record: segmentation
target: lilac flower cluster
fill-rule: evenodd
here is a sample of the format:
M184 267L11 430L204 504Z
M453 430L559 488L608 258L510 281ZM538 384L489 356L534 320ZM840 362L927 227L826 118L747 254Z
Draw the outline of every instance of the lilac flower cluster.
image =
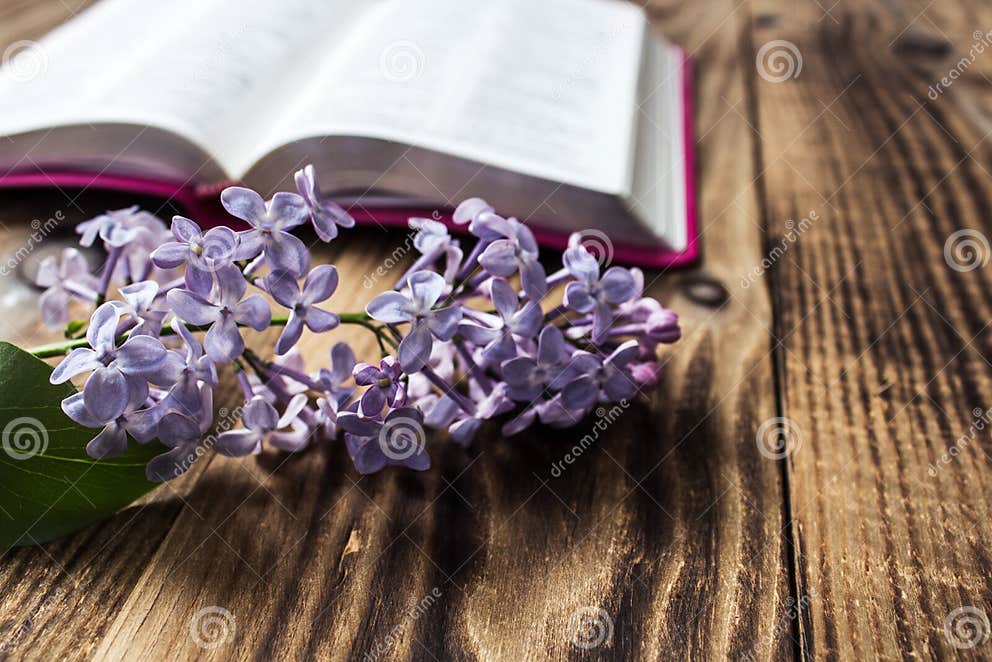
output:
M464 201L454 212L454 222L467 228L475 243L466 251L441 222L411 218L419 257L391 291L377 295L362 312L336 313L326 308L340 281L337 269L328 263L311 266L311 254L292 230L310 221L320 241L330 241L355 222L344 209L320 195L312 165L295 174L298 192L278 192L267 202L255 191L235 186L222 191L221 200L228 213L251 226L240 233L224 226L204 230L193 220L177 215L168 229L160 219L134 208L109 212L77 227L84 247L102 240L108 257L97 273L91 273L79 251L72 249L44 263L38 276L43 320L52 328L66 328L68 353L50 376L54 384L87 375L81 391L62 402L65 413L77 423L97 430L86 451L98 460L125 453L129 436L141 444L157 439L169 450L150 461L146 475L160 482L180 475L207 449L232 457L256 454L269 447L294 453L340 433L357 470L365 475L395 464L422 471L430 466L426 429L444 429L458 444L469 444L487 420L501 418L503 435L516 434L537 422L564 427L580 422L598 403L628 400L660 379L656 345L676 341L680 334L677 317L643 292L643 275L639 270L603 265L573 235L559 270L547 274L530 228L518 220L501 216L481 198ZM356 324L374 334L383 355L376 362L359 362L347 343L333 345L327 365L309 373L294 347L305 329L320 335L342 324ZM213 394L225 369L232 372L244 397L239 427L214 421ZM246 346L246 330L262 331L272 325L282 326L272 361ZM71 321L75 301L95 308L87 321ZM546 296L563 291L560 305L541 307Z

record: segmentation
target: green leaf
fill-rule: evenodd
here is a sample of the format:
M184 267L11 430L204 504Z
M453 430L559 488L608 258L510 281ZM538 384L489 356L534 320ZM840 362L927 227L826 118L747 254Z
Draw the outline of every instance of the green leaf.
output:
M60 402L76 391L70 384L53 385L48 381L53 368L31 354L7 342L0 342L0 548L40 543L69 534L107 517L157 486L145 478L145 466L150 459L166 449L156 442L143 446L129 439L129 451L124 456L97 462L86 456L85 446L98 431L77 425L62 412Z

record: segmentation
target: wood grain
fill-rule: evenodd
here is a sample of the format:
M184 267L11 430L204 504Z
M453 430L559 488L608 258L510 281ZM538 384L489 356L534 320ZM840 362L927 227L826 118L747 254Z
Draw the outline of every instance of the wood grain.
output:
M827 14L813 3L783 11L779 2L755 2L756 10L775 17L775 23L755 32L755 46L780 38L795 43L804 63L797 77L779 84L757 79L758 130L769 246L784 244L788 249L774 268L776 362L780 370L783 415L793 422L800 443L788 459L790 514L797 550L798 593L812 596L800 620L804 655L856 659L989 655L989 645L958 651L945 633L945 621L956 609L992 609L988 488L988 431L977 428L965 446L951 450L989 405L989 270L957 271L945 257L945 245L952 233L966 228L989 234L989 122L961 109L988 107L988 56L967 70L963 79L933 99L927 93L968 51L973 31L992 21L987 4L945 3L929 12L927 3L838 3ZM820 217L792 242L785 220L808 218L814 212Z
M592 426L569 431L540 430L514 439L486 438L470 450L437 448L431 472L358 477L338 442L299 456L263 455L255 462L206 457L188 476L106 522L63 541L0 555L0 657L116 659L120 657L502 659L631 659L935 658L990 655L992 642L959 651L945 631L945 619L962 606L991 612L988 425L978 430L973 410L991 407L988 268L956 272L943 257L948 236L962 228L989 234L992 51L968 64L962 76L933 99L927 92L971 47L976 29L992 28L992 11L979 2L795 3L778 0L666 1L648 5L659 29L692 51L696 79L697 167L704 261L694 272L649 274L650 292L681 314L686 337L666 355L666 384L625 410L576 462L551 471ZM339 242L322 257L337 264L346 282L332 301L342 310L357 309L374 291L358 286L403 237L365 229ZM26 221L66 207L68 224L120 201L89 194L71 204L52 193L0 197L0 251L14 250L24 239ZM73 13L72 3L0 0L0 46L37 36ZM237 632L217 649L198 648L190 627L215 607L229 611ZM780 83L754 59L774 39L795 44L803 68ZM570 621L581 608L602 614L613 635L594 649L576 647ZM38 338L36 319L0 319L4 338ZM794 432L785 461L773 460L778 426ZM7 278L4 301L28 301L33 290ZM303 350L311 362L325 358L329 342L306 337ZM713 281L727 288L727 305L712 306ZM371 353L370 339L348 336Z

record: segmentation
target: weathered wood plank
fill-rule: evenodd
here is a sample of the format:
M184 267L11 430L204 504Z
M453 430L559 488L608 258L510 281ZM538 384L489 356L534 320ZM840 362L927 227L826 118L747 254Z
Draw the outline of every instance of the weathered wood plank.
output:
M973 636L978 647L958 651L955 644L970 644L968 632L945 633L945 621L960 609L992 613L990 542L987 410L992 396L989 366L989 270L962 270L966 257L945 259L945 247L952 233L965 229L989 236L989 125L973 95L981 88L988 101L988 54L951 87L931 96L929 90L969 51L975 29L990 26L988 4L840 2L829 8L814 4L790 5L756 0L755 11L770 17L754 30L754 51L776 39L794 43L793 63L802 59L801 73L780 83L756 78L768 249L783 248L773 268L776 352L784 413L798 440L787 461L793 535L797 546L798 593L811 596L800 620L803 652L814 657L879 658L989 655L987 620ZM987 242L977 259L989 259Z
M731 288L732 299L722 308L705 307L684 294L693 284L688 274L650 274L652 292L683 315L686 339L669 355L668 382L656 393L626 409L576 462L553 474L554 466L592 427L563 432L541 430L514 440L490 438L467 453L451 446L435 454L435 468L423 476L391 472L359 479L339 444L324 442L320 450L297 457L263 455L258 462L215 459L187 481L183 494L155 493L155 516L138 520L115 538L121 519L41 549L10 552L4 558L0 623L34 619L11 652L19 656L228 656L270 658L286 656L526 659L582 656L569 621L587 607L613 635L585 655L621 658L783 658L793 650L783 485L779 465L760 456L753 431L776 413L769 342L771 307L762 277L745 289L733 286L762 257L755 167L748 12L744 3L725 0L704 3L653 3L652 9L665 30L693 51L697 78L700 194L706 272ZM402 237L367 231L335 243L344 282L358 284ZM237 628L231 641L211 650L198 648L189 627L219 613ZM343 286L332 301L342 309L356 309L371 292ZM328 344L306 341L303 348L309 359L325 357ZM46 594L72 596L42 610Z

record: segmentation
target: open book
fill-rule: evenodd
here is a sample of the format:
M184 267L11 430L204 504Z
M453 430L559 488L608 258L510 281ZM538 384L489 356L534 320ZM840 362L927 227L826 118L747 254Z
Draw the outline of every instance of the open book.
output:
M170 196L196 215L223 182L240 181L263 192L292 188L291 173L305 163L314 163L324 192L340 199L359 220L403 224L411 213L449 210L462 199L477 196L530 224L543 245L561 246L569 232L584 229L604 232L613 241L616 259L652 267L689 262L696 254L687 63L683 51L652 34L641 8L618 0L492 0L483 4L456 0L279 0L103 0L11 59L0 72L0 186L110 187Z

